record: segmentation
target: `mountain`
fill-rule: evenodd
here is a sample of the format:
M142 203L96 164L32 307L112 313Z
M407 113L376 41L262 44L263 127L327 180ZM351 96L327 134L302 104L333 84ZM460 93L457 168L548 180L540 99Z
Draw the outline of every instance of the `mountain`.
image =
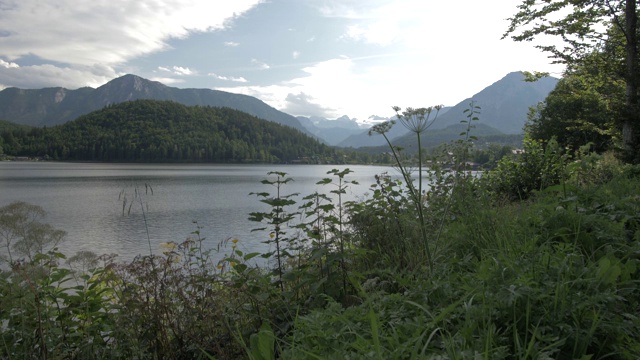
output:
M10 135L11 141L6 143L6 153L15 156L43 157L57 160L80 161L129 162L199 162L232 163L254 162L265 163L326 161L334 156L335 150L293 128L264 120L240 111L225 107L186 106L172 101L144 100L134 100L107 106L63 124L51 127L32 128L27 131L17 130Z
M387 144L383 137L377 134L369 135L369 129L365 131L360 131L359 133L351 135L338 144L339 147L346 147L357 148L366 147L387 146ZM395 124L387 134L388 139L392 139L397 138L407 134L410 131L400 124ZM386 118L378 116L371 116L368 120L368 128L372 127L373 125L397 119L396 116ZM452 107L443 107L438 114L439 116L449 111Z
M358 124L355 119L351 119L345 115L344 116L331 120L321 117L310 117L298 116L296 117L305 128L312 134L326 143L333 146L337 145L351 135L357 134L363 131L363 127Z
M51 126L65 123L80 116L103 108L108 105L139 99L167 100L190 106L195 105L221 107L227 107L245 112L256 117L292 127L306 133L305 129L296 118L277 110L258 99L250 96L209 89L182 89L171 87L133 75L125 75L109 82L95 89L87 87L74 90L70 90L63 88L27 89L9 88L0 91L0 119L5 119L15 123L33 126Z
M337 144L338 147L353 148L385 146L388 145L381 135L375 134L369 135L369 129L351 135ZM389 139L397 138L406 134L409 131L400 124L395 124L387 134ZM389 121L395 119L395 117L379 122Z
M0 133L4 131L12 131L18 129L23 129L27 130L30 128L29 126L16 124L8 121L2 120L0 120ZM0 143L1 145L2 141L0 138Z
M464 110L468 109L471 102L480 107L479 122L497 129L506 134L521 134L526 121L529 108L544 100L547 96L556 86L558 79L551 77L545 77L535 82L526 82L523 74L519 72L512 72L473 96L464 100L456 105L447 113L440 117L433 128L445 128L451 125L456 124L465 119Z
M438 118L427 132L429 138L429 133L439 129L445 129L466 119L465 110L469 108L469 104L474 101L475 106L480 106L479 124L491 127L498 133L509 134L521 134L526 121L529 108L544 100L550 91L554 89L559 79L551 77L546 77L534 82L526 82L523 74L519 72L512 72L473 96L462 101L445 112L439 114ZM342 147L351 147L380 146L386 144L381 136L368 136L367 132L362 133L348 138L338 145ZM407 130L401 124L396 124L388 135L390 139L404 143L409 140L400 140L404 136L410 137L414 134L407 134ZM433 137L437 139L438 133L434 133ZM449 141L442 138L443 142Z
M445 128L435 128L429 129L425 135L421 137L421 144L423 148L431 148L441 144L461 139L461 134L467 130L467 124L455 124ZM481 138L492 136L506 135L493 127L475 121L471 130L471 135ZM415 133L410 133L392 140L393 145L401 147L410 153L417 152L417 142Z

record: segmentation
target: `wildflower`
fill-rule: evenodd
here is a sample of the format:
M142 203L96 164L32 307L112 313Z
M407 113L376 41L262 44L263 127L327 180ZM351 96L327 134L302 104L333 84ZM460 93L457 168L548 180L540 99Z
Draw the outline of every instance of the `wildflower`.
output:
M388 132L392 127L395 123L395 122L396 121L392 120L390 121L386 121L382 123L374 125L368 132L369 136L373 135L375 133L380 134L384 134Z
M172 242L168 242L167 244L166 242L160 244L160 248L165 249L163 252L163 254L168 255L170 255L176 247L176 244Z
M164 249L172 250L175 249L176 245L174 242L162 242L164 243L160 243L160 247Z
M233 238L235 239L232 239L232 243L236 244L239 240L237 238Z
M429 127L431 126L436 119L439 112L443 107L441 104L436 106L416 109L409 107L400 114L400 107L394 106L392 110L396 111L396 116L405 127L412 132L419 134L425 131ZM431 119L432 112L435 116Z

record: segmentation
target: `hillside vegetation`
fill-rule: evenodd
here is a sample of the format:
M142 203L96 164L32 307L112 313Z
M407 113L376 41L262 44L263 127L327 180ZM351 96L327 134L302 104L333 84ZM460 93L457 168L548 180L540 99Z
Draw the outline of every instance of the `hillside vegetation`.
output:
M139 100L109 106L62 125L49 128L16 129L2 132L5 153L17 156L36 156L59 160L123 162L177 162L181 161L202 162L287 162L304 159L332 157L332 149L292 128L263 120L233 109L194 106L190 107L169 101Z
M0 239L8 251L1 259L0 286L3 306L0 351L1 358L164 359L469 359L637 359L640 355L640 289L640 166L625 165L611 154L579 153L569 157L553 140L546 144L526 139L522 156L502 159L496 168L478 179L466 167L465 157L472 144L470 132L479 110L471 108L465 134L440 155L419 160L432 163L430 172L415 171L399 162L404 181L394 181L385 173L373 178L369 197L356 202L343 202L341 196L351 185L349 168L332 170L320 181L327 191L309 194L297 203L286 186L292 179L278 170L266 174L262 185L271 185L266 193L256 183L256 212L248 214L270 247L266 253L245 252L244 239L225 239L214 249L203 248L197 227L188 239L171 242L128 263L119 263L111 256L83 252L70 256L58 252L55 245L64 240L64 232L44 223L44 212L39 207L19 202L0 208ZM400 117L420 135L423 109L407 111ZM373 131L384 136L387 126L379 125ZM403 159L397 148L391 148L396 159ZM421 190L422 178L433 185Z
M7 131L12 131L18 129L29 129L29 127L25 125L21 125L13 123L8 121L2 120L0 120L0 132Z
M134 75L128 74L112 80L96 89L88 87L72 90L59 87L39 89L26 89L8 88L0 91L0 117L15 123L39 127L60 125L109 105L130 101L143 99L165 101L172 101L189 106L227 107L242 111L263 119L305 131L297 119L292 116L279 111L256 98L250 96L209 89L181 89L167 86L161 83L145 79Z
M265 182L275 186L272 193L258 193L257 200L270 205L270 210L250 214L272 250L265 253L245 253L243 239L226 239L219 250L203 248L197 230L187 240L168 243L155 255L141 255L130 263L117 263L112 257L83 252L68 257L55 250L65 233L45 224L41 208L19 202L0 208L0 238L9 251L0 274L1 303L0 358L165 359L367 359L445 359L468 358L507 359L638 359L640 331L638 278L640 270L640 167L623 166L610 156L590 156L565 164L561 158L537 152L538 165L530 173L559 166L560 186L547 186L557 181L539 183L527 202L505 202L493 176L477 180L463 172L438 171L429 175L435 185L426 193L430 205L418 219L411 187L381 175L372 180L371 196L359 203L342 203L339 197L330 202L326 195L338 195L350 185L348 169L331 171L322 182L327 186L325 194L310 194L299 204L289 198L287 174L278 172L265 174ZM256 256L269 259L269 267L254 266ZM426 229L426 243L419 233Z

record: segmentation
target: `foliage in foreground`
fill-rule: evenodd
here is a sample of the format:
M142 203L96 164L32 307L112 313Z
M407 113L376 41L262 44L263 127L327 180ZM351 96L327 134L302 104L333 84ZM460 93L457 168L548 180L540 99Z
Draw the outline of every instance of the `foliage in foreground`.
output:
M43 209L19 202L0 208L0 238L7 249L0 278L0 358L95 359L115 358L160 359L306 359L424 359L546 359L637 359L640 355L640 294L638 287L640 253L640 168L623 166L607 155L580 154L571 159L558 150L529 151L526 156L503 161L493 172L477 180L463 167L470 142L463 140L438 159L429 159L433 171L423 173L431 185L423 190L406 183L415 181L408 159L397 153L405 182L383 173L375 178L370 197L354 204L341 199L350 183L348 170L332 170L320 181L329 191L300 197L287 192L288 175L273 171L262 183L268 190L255 193L267 210L250 214L271 250L263 254L242 252L242 239L229 239L217 249L204 249L197 229L185 242L163 244L162 254L141 256L126 265L85 252L68 259L54 248L64 234L43 222ZM258 258L266 267L252 264ZM471 106L469 128L475 112Z
M393 277L392 284L382 276L369 279L362 287L363 306L345 308L336 303L298 319L295 333L290 336L286 354L292 359L313 358L309 353L332 359L363 358L397 359L408 358L458 359L475 358L502 359L598 359L602 358L635 359L640 353L638 308L639 304L638 275L640 256L638 221L638 180L617 179L608 184L574 192L567 198L554 189L540 195L529 207L515 204L483 211L472 209L464 219L448 226L445 238L452 244L446 252L447 260L442 259L429 276L410 275Z

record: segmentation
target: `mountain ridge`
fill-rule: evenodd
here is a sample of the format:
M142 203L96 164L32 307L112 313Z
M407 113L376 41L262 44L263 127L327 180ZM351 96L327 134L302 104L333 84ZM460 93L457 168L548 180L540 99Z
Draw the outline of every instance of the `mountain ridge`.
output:
M364 128L354 120L345 115L338 118L331 120L321 117L314 116L310 117L298 116L296 117L300 122L309 132L329 145L335 146L336 145L350 136L360 133Z
M36 126L51 126L68 122L93 111L118 103L140 99L167 100L190 106L203 106L226 107L242 111L257 117L291 127L323 141L329 145L348 148L368 147L385 145L383 137L368 136L368 132L357 119L351 119L346 115L333 120L317 117L292 116L276 109L254 97L211 89L175 88L128 73L95 89L88 87L71 90L60 87L37 89L8 88L0 91L0 118L17 124ZM472 100L480 109L480 123L496 129L499 133L512 134L521 133L529 107L543 100L559 80L554 78L543 78L536 82L525 82L522 73L513 71L471 97L441 111L432 129L445 129L464 120L464 113ZM407 135L407 129L397 123L388 134L389 139L395 140ZM375 121L369 125L393 118L372 117Z
M480 108L479 121L497 129L506 134L519 134L523 132L523 127L527 119L528 109L544 99L557 83L558 79L551 77L545 77L533 82L526 81L524 75L520 72L511 72L499 80L493 83L471 97L465 99L454 106L446 114L442 114L434 124L433 129L444 128L456 124L465 119L464 111L469 108L471 102Z
M14 156L33 157L65 161L135 162L195 162L218 163L284 163L317 161L331 157L336 152L325 144L293 128L261 119L247 113L227 107L190 106L167 100L138 99L109 105L66 123L50 127L34 127L24 130L14 127L10 133L3 134L6 153Z
M74 90L58 87L38 89L30 89L8 88L0 91L0 118L18 124L34 126L50 126L62 124L109 105L138 99L167 100L190 106L198 105L203 106L226 107L242 111L254 116L294 128L306 134L310 134L295 117L282 112L251 96L209 89L181 89L167 86L158 82L142 78L131 73L112 80L97 88L84 87Z
M480 107L479 123L492 128L497 132L509 135L514 134L521 134L526 121L529 107L533 106L545 99L549 92L554 89L558 79L551 77L546 77L534 82L526 82L524 75L520 72L511 72L505 76L474 95L449 108L445 112L441 112L436 120L430 128L432 130L442 130L457 124L462 120L466 120L464 111L468 109L471 102ZM380 136L369 136L367 130L358 134L350 136L336 146L357 148L364 147L373 147L386 145L385 140ZM410 141L402 138L413 136L402 125L396 124L387 135L394 142L399 141L406 144Z

